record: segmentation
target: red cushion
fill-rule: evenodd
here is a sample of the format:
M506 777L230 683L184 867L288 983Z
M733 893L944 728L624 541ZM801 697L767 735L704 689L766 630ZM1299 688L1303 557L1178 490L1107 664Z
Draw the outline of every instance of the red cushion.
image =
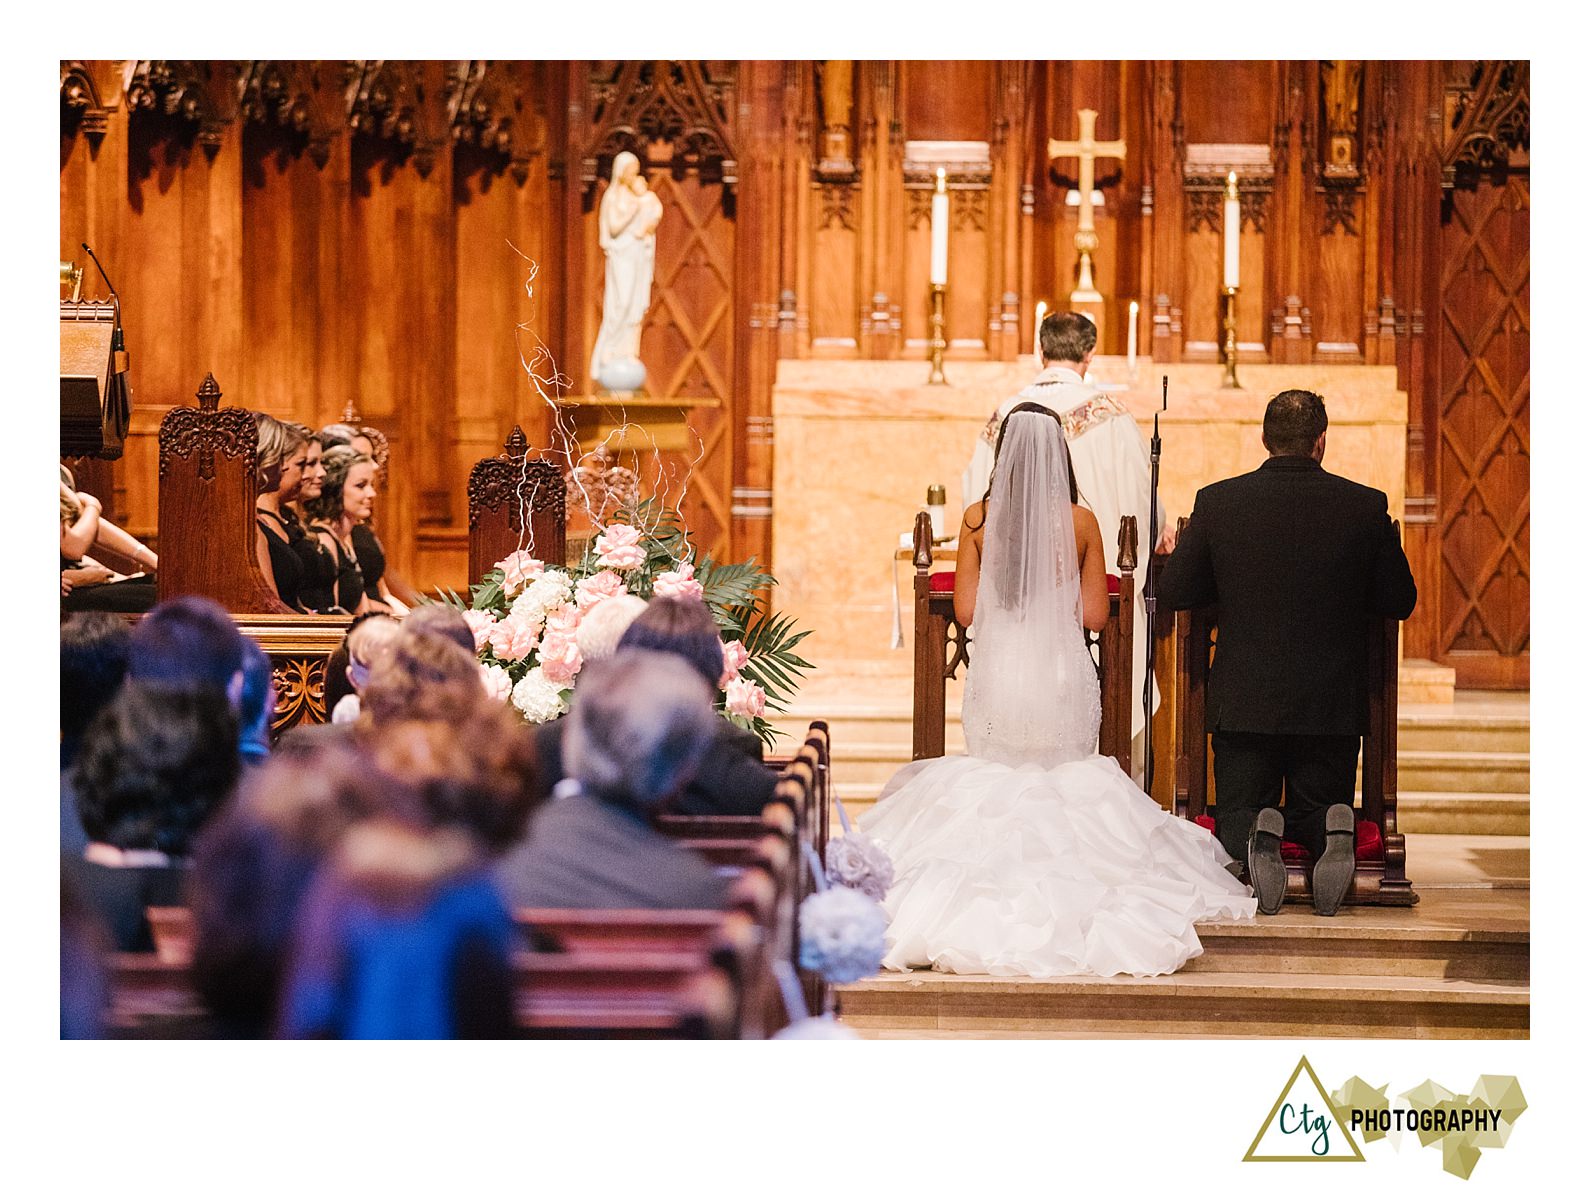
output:
M1384 859L1384 847L1382 834L1378 824L1361 818L1355 826L1355 861L1375 861ZM1300 845L1294 842L1283 840L1281 846L1282 859L1289 863L1306 863L1309 859L1307 851ZM1206 814L1195 818L1194 822L1212 833L1215 827L1214 819Z
M955 572L951 571L930 573L930 590L937 592L952 592L954 588ZM1107 574L1106 579L1109 596L1118 596L1120 592L1120 578L1113 574Z

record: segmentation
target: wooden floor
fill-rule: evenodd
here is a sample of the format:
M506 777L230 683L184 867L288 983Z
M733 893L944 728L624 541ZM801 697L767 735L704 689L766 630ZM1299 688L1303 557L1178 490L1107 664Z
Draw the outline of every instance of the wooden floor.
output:
M931 971L893 972L839 989L840 1019L869 1038L1140 1037L1167 1038L1298 1037L1501 1038L1529 1036L1529 839L1509 836L1425 834L1409 837L1409 867L1422 901L1411 909L1350 908L1333 918L1317 917L1308 906L1288 906L1277 916L1199 926L1206 951L1174 975L1149 979L1080 977L1038 980L1020 977L959 976Z

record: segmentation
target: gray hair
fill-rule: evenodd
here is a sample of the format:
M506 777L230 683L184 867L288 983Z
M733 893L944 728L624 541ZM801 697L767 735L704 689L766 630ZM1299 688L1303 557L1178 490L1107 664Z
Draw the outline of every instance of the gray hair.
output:
M608 802L650 814L686 783L717 733L718 718L707 685L692 672L680 670L677 660L664 653L625 649L605 661L589 664L582 673L563 747L565 771L589 793Z

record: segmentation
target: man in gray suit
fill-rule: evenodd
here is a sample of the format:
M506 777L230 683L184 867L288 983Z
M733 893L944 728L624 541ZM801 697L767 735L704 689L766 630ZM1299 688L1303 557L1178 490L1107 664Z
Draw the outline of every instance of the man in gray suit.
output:
M652 816L684 789L721 723L706 683L667 654L627 649L584 669L562 745L566 779L533 819L527 837L501 858L494 873L504 897L515 908L720 908L726 901L726 885L705 859L652 828Z

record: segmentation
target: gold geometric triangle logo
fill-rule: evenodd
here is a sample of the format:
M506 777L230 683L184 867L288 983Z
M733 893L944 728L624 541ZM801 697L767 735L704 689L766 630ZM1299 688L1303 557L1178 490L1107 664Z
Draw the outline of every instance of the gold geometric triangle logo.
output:
M1364 1158L1340 1114L1304 1055L1285 1084L1243 1158L1243 1162L1364 1162Z

